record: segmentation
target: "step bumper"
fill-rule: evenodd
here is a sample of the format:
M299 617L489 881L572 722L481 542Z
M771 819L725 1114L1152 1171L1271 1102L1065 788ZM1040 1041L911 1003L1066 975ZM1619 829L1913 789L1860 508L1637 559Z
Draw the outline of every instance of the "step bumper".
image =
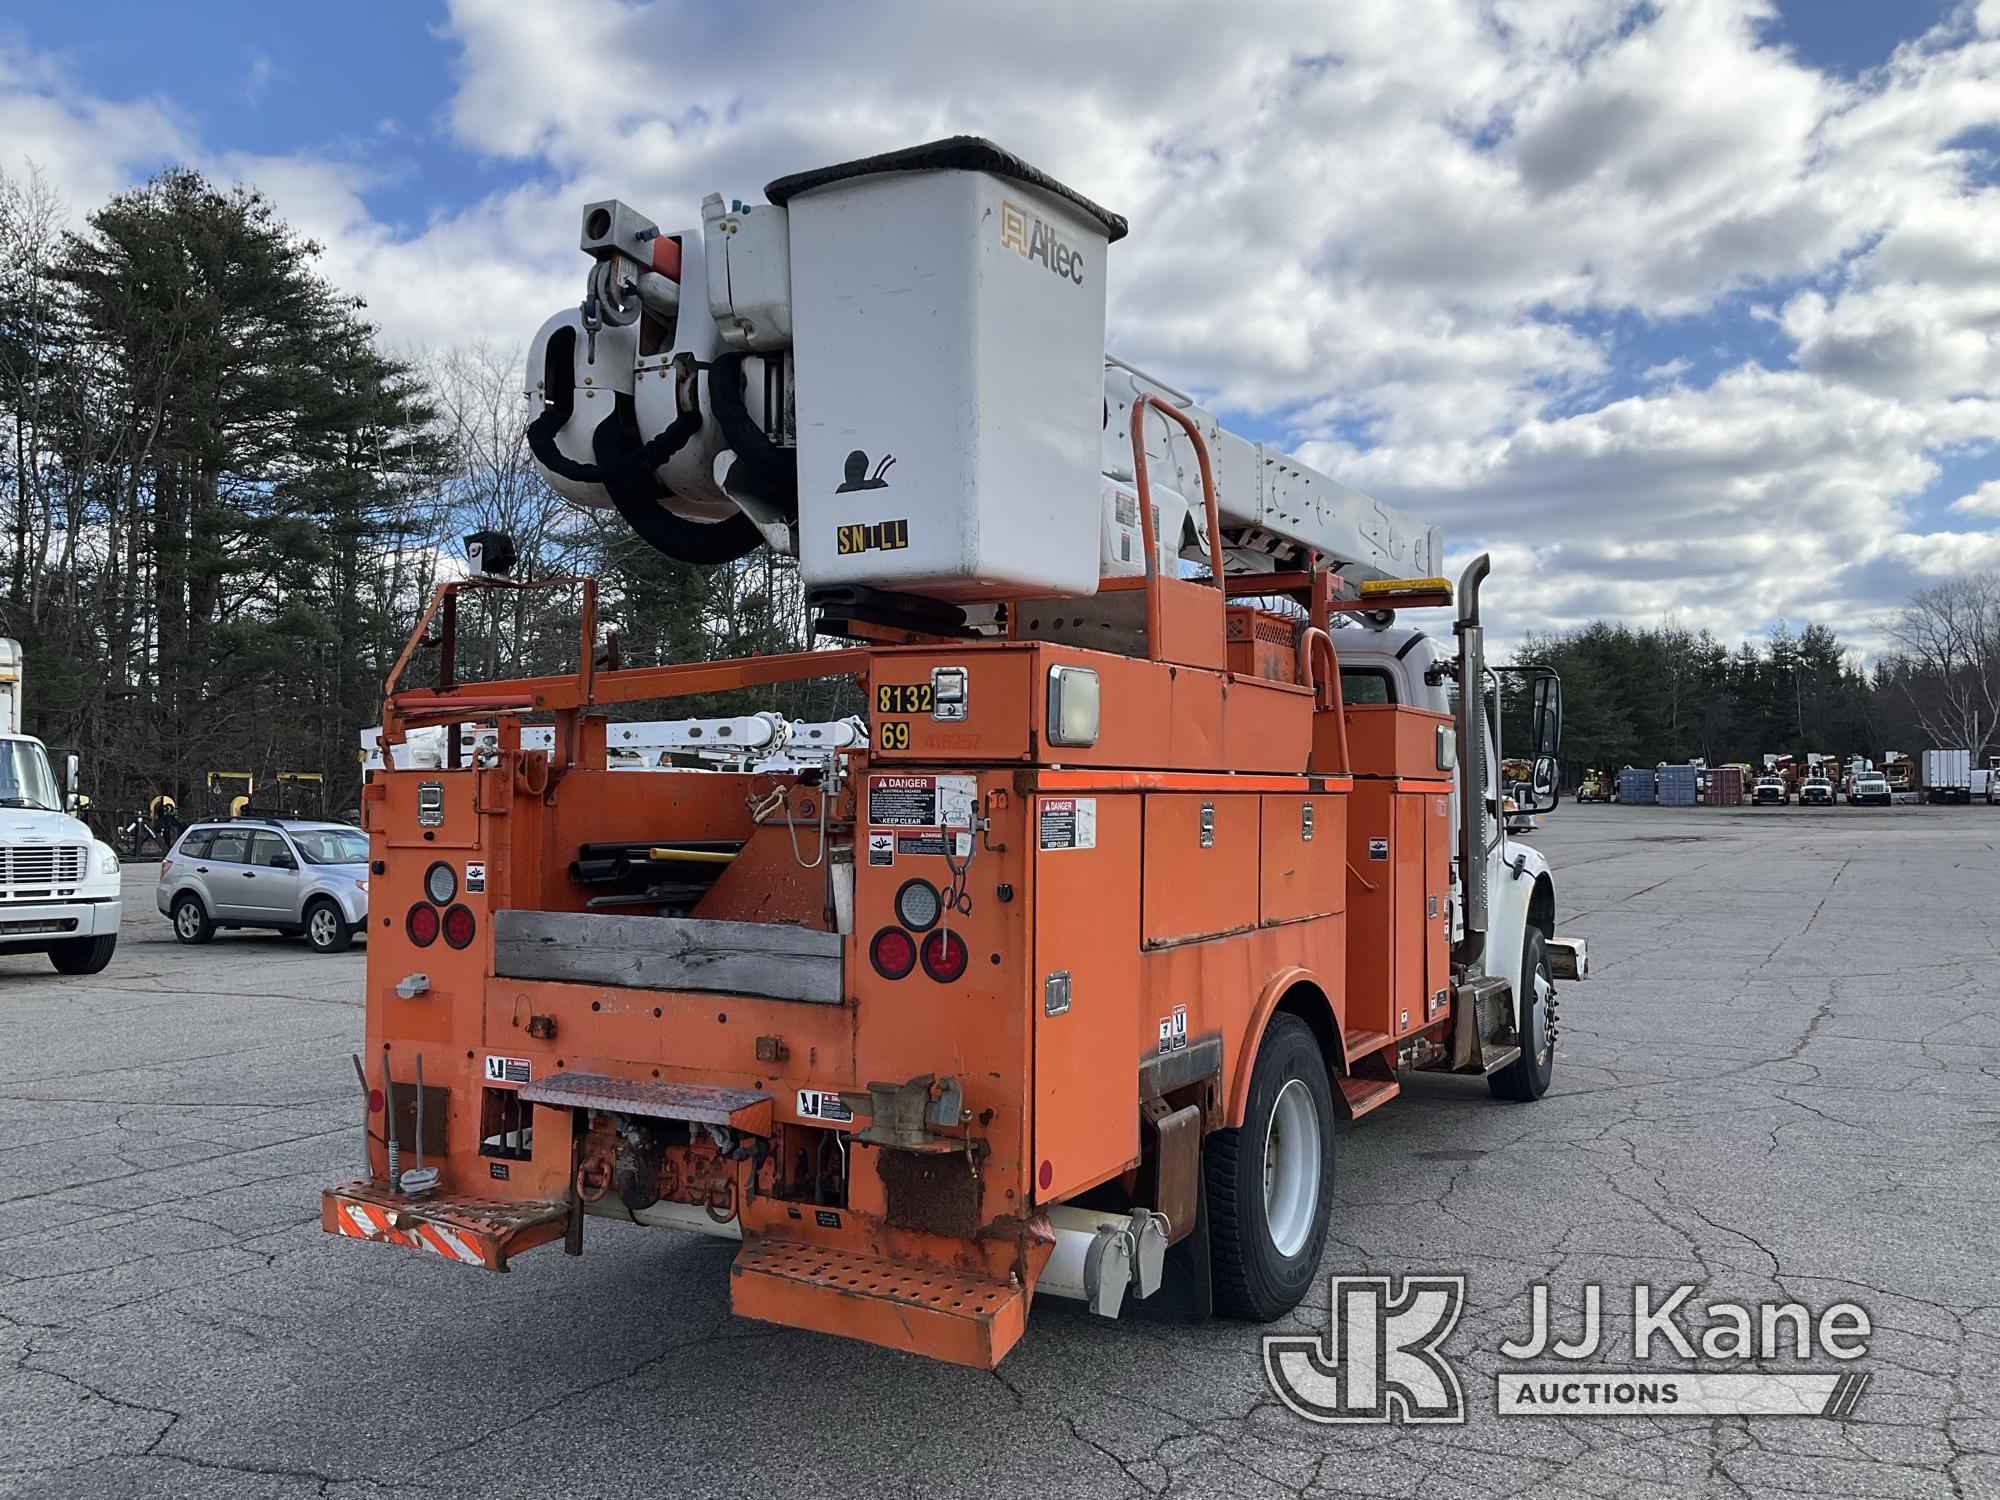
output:
M738 1316L865 1341L880 1346L981 1369L995 1368L1025 1330L1028 1296L1020 1284L864 1252L761 1237L746 1241L731 1267L732 1308Z
M562 1237L568 1221L568 1204L554 1200L508 1200L447 1195L412 1200L373 1182L355 1181L322 1192L322 1228L333 1234L428 1252L457 1263L505 1272L511 1256Z

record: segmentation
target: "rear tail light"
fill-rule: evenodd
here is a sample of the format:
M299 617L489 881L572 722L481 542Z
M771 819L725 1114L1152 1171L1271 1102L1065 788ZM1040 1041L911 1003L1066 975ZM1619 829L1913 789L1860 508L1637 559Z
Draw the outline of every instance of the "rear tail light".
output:
M463 949L472 942L476 932L476 921L470 909L463 905L454 905L445 911L442 921L443 933L448 944L455 949Z
M406 918L406 933L414 945L425 948L435 941L439 934L440 922L436 907L420 902L410 908Z
M946 930L931 932L923 941L919 950L924 970L932 979L942 983L951 983L962 977L968 965L969 953L964 940L956 933Z
M871 962L878 973L888 979L899 980L907 976L915 967L917 960L917 944L910 934L897 926L882 928L872 939L869 950Z

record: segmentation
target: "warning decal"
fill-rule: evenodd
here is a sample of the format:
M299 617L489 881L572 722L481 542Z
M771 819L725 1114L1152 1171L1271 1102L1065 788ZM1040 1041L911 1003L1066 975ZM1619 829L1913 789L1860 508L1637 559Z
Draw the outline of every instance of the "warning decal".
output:
M1045 798L1040 801L1037 814L1038 846L1043 851L1094 848L1096 843L1096 798Z
M872 826L932 828L943 827L970 828L976 796L976 779L970 776L878 775L869 777L867 821Z
M489 1055L485 1059L485 1079L490 1082L501 1082L517 1084L526 1084L532 1081L532 1067L528 1059Z
M797 1113L803 1118L842 1122L851 1122L854 1118L852 1113L842 1101L838 1092L807 1089L800 1089L797 1094Z
M468 893L484 892L486 886L486 866L484 862L470 860L465 866L465 888Z
M871 832L868 836L868 857L867 861L870 866L893 866L896 854L894 834Z
M944 834L936 833L904 834L896 836L898 852L903 855L928 856L943 856L948 852Z
M1374 861L1386 861L1389 857L1389 840L1385 838L1370 838L1368 845L1368 857Z
M1188 1013L1185 1005L1175 1007L1170 1017L1160 1019L1159 1026L1158 1052L1163 1055L1186 1049L1188 1042Z

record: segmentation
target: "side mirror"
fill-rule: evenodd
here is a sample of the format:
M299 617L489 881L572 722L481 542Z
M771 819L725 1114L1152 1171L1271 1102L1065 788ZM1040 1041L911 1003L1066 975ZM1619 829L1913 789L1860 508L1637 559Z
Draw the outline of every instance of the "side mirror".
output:
M1560 757L1562 701L1560 678L1551 670L1544 669L1535 677L1533 692L1533 734L1534 754L1537 759Z
M293 870L297 869L297 864L294 858L289 852L281 851L271 860L271 868Z
M1537 814L1553 811L1559 801L1560 776L1557 758L1554 754L1537 755L1533 765L1530 793L1531 811Z
M69 808L73 813L82 805L79 792L80 776L80 757L74 753L67 755L65 767L67 802Z

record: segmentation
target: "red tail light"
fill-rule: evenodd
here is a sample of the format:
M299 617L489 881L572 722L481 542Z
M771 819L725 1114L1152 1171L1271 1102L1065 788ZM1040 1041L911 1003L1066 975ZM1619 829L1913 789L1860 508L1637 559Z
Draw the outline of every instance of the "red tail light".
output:
M435 941L439 934L440 926L439 916L436 907L420 902L410 908L406 918L406 933L414 945L425 948Z
M943 983L952 983L963 976L969 961L969 952L963 939L956 933L941 929L928 935L921 944L920 955L925 972L934 980Z
M454 905L445 911L442 924L444 938L453 949L463 949L472 942L476 932L476 921L470 909L463 905Z
M891 926L879 930L870 943L870 960L877 972L887 979L899 980L907 976L915 967L917 960L917 945L911 935L899 927Z

